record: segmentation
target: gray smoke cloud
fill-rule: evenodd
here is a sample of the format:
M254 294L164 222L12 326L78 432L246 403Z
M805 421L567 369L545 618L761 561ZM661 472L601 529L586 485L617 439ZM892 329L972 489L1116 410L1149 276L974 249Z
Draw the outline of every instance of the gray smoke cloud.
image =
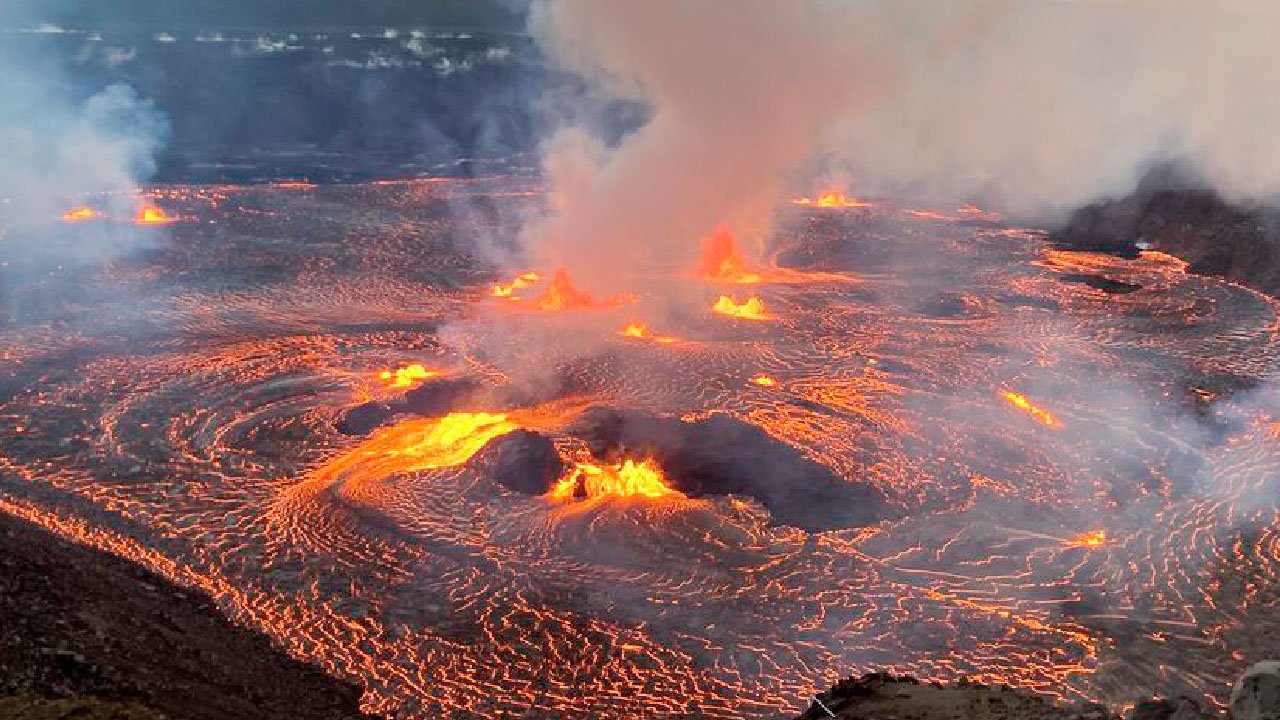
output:
M56 228L61 214L77 203L89 199L111 218L127 220L136 209L138 186L154 172L154 155L164 141L167 126L162 114L127 85L89 87L72 76L45 51L40 41L9 31L0 36L0 148L0 196L6 226L14 231L7 240L6 254L20 256L38 251L52 232L40 231L41 226ZM104 254L128 245L128 222L94 224L92 242L77 243L71 248L74 255Z
M1270 5L1253 0L1212 3L1129 0L1011 2L1007 0L917 1L654 0L642 3L589 0L545 0L532 8L531 29L554 60L592 80L600 92L649 104L652 120L609 148L581 127L567 126L546 145L545 166L555 193L554 212L525 230L532 257L542 265L567 265L589 285L617 284L615 269L685 260L716 223L725 222L758 238L768 231L768 219L787 190L841 179L864 193L931 195L982 201L1024 219L1051 222L1075 206L1132 190L1145 169L1162 160L1185 160L1232 200L1268 198L1280 190L1280 144L1272 130L1280 116L1280 16ZM816 166L824 169L816 178L801 176Z

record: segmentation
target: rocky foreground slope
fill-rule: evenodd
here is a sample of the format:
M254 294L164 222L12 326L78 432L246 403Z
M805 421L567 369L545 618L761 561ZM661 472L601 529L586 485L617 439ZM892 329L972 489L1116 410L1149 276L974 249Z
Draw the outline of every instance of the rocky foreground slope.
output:
M1072 706L1060 705L1040 695L1007 687L965 683L943 686L885 673L874 673L842 681L819 696L797 720L990 720L1123 720L1213 720L1219 720L1219 714L1204 708L1189 698L1154 698L1138 703L1123 716L1100 704L1084 703ZM1258 663L1242 676L1234 689L1226 720L1280 720L1280 662Z
M191 590L179 588L125 560L67 542L36 527L0 514L0 718L7 720L161 720L347 720L364 717L358 711L359 690L292 659L273 647L266 637L234 625L217 613L209 598Z

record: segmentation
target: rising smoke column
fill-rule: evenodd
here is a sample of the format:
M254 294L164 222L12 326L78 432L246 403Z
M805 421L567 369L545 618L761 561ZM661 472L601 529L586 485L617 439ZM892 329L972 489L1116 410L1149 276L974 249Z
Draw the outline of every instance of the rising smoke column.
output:
M548 0L533 7L531 27L552 59L590 79L603 93L647 103L653 112L648 123L610 149L579 127L566 127L548 142L545 162L555 193L553 214L526 232L534 261L544 266L566 265L585 286L616 287L618 267L634 269L691 257L698 240L724 221L746 228L763 226L791 172L811 154L829 125L884 89L901 49L883 31L899 32L908 17L891 6L827 2L780 2L776 0L653 0L642 2L587 0Z

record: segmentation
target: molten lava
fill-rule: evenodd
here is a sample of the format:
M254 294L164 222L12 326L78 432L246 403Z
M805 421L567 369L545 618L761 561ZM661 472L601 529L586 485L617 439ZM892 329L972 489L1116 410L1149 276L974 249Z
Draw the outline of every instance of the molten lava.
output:
M456 466L465 463L491 440L519 428L505 414L457 412L437 418L415 418L378 430L366 441L349 452L327 464L323 469L324 474L342 473L351 468L367 465L374 457L380 476Z
M826 209L842 209L871 207L873 203L848 197L845 193L837 191L831 191L820 194L817 198L797 198L793 200L794 204Z
M1041 408L1033 404L1023 395L1010 391L1001 391L1002 397L1014 406L1026 412L1032 416L1042 424L1048 427L1059 427L1060 423L1055 416L1048 411Z
M170 217L162 208L149 204L141 206L136 214L133 221L136 225L160 225L175 222L175 219Z
M516 299L514 293L519 290L528 288L540 281L541 277L537 272L530 271L521 274L515 277L510 283L493 285L491 289L491 295L500 298Z
M679 341L679 338L672 336L653 334L647 325L643 323L633 321L627 324L619 333L620 335L631 338L650 341L662 344L671 344Z
M1064 545L1070 547L1098 547L1103 545L1107 542L1108 536L1106 530L1097 530L1075 537L1063 541Z
M440 372L428 369L423 364L413 364L393 370L384 370L379 373L379 378L387 383L387 389L394 389L409 388L422 381L439 376Z
M103 218L102 214L94 208L89 206L80 206L64 213L61 219L65 222L79 222Z
M759 374L750 379L750 382L758 386L765 387L773 387L777 385L777 380L767 375Z
M749 270L737 247L736 237L728 227L722 223L705 241L697 272L700 278L710 281L744 284L758 283L764 279L762 274Z
M768 320L772 318L765 311L764 303L758 298L752 297L740 304L728 296L721 295L712 307L714 313L736 318L752 320Z
M684 497L682 493L670 487L662 470L654 461L626 459L619 463L605 465L589 462L579 463L566 473L548 493L550 499L566 501L579 497L590 499L617 497L655 499Z

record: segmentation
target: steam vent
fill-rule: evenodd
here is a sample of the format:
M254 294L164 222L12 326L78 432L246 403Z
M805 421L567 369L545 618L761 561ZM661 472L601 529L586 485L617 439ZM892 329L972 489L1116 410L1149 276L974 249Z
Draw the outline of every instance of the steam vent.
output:
M0 20L0 720L1280 720L1280 6L1262 0L1055 2L964 0L516 0L331 2L3 0Z

